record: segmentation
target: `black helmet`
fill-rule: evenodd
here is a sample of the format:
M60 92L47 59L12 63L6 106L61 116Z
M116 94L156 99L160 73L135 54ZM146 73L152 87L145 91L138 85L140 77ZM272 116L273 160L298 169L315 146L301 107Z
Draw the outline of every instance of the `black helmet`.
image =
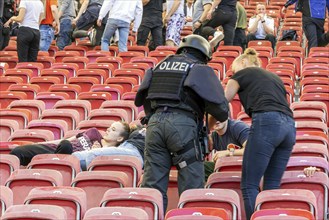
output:
M199 35L193 34L187 36L182 39L179 46L177 50L178 55L179 54L183 48L193 48L198 50L207 57L208 60L211 60L212 56L212 53L210 45L208 41L204 38Z

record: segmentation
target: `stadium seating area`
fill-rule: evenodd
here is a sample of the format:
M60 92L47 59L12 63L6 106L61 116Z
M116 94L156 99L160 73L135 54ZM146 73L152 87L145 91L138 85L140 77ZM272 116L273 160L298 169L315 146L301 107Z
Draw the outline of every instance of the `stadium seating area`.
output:
M128 40L128 52L118 52L118 48L111 46L109 52L100 51L100 46L92 47L88 39L80 39L60 52L54 43L48 52L39 52L37 63L18 63L15 37L11 37L10 43L0 54L0 219L104 219L206 219L244 219L243 201L240 188L242 157L232 157L220 158L215 165L215 172L209 177L204 189L187 190L179 197L177 192L177 170L171 170L168 193L169 200L168 209L164 211L160 192L154 189L138 188L142 175L142 168L135 158L112 156L96 158L84 173L80 169L79 161L71 155L37 155L25 169L20 168L18 158L8 154L14 147L35 142L46 141L69 137L93 126L104 132L114 120L133 122L144 116L143 108L138 108L133 104L135 95L147 69L154 66L168 55L175 53L177 47L161 46L150 52L147 46L137 46L132 35ZM328 137L329 115L329 47L306 49L307 42L301 27L301 14L293 13L293 7L289 7L286 14L280 13L285 0L246 0L244 4L249 18L253 15L257 2L266 2L268 12L275 20L275 34L279 40L284 29L295 29L298 35L297 41L278 41L274 51L269 41L251 41L248 46L256 49L262 61L262 66L268 70L279 75L286 87L288 100L296 121L297 134L296 143L286 171L282 180L281 189L261 192L257 198L253 220L268 219L328 219L329 180L328 175L329 170L328 155L329 141ZM230 67L234 59L242 53L241 47L225 46L221 44L213 54L213 58L209 64L224 86L232 73ZM251 125L251 120L244 111L237 96L230 104L231 116ZM303 168L314 165L320 169L312 178L307 178L303 173ZM191 28L185 28L181 36L192 34ZM327 18L325 27L327 32L329 25Z

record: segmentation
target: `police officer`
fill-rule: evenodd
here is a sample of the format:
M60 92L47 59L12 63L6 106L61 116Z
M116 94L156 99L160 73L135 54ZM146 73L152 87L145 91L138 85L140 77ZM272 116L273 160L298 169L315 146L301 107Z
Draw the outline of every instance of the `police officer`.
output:
M156 188L163 194L164 210L167 208L167 192L169 173L171 166L176 166L178 170L178 189L180 194L185 190L195 188L203 188L204 184L204 168L203 164L204 152L199 136L200 131L203 125L203 119L205 111L209 113L218 120L222 122L228 118L228 103L224 95L223 89L212 68L206 65L211 58L211 53L210 44L202 37L198 35L190 35L182 39L176 54L169 56L161 62L153 69L149 69L146 73L145 77L137 93L135 101L136 106L143 106L146 114L146 118L149 118L146 136L144 173L142 187Z

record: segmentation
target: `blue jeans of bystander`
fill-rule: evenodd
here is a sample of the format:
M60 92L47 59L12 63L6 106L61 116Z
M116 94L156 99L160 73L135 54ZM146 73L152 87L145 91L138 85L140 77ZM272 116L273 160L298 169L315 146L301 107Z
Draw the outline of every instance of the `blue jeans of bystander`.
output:
M119 31L119 42L118 46L119 48L119 52L123 52L127 51L127 40L128 40L130 24L127 22L117 19L115 19L109 18L106 24L106 26L102 37L101 44L101 50L105 51L109 51L109 45L111 37L113 37L116 30L118 29Z

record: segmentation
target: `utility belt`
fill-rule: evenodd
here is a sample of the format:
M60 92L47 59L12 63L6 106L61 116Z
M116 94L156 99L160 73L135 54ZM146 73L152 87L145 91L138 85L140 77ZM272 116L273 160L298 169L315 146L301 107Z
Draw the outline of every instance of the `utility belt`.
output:
M157 108L156 107L155 113L164 112L171 112L176 113L183 114L197 122L198 122L198 118L197 115L187 110L180 109L166 106L161 106Z

